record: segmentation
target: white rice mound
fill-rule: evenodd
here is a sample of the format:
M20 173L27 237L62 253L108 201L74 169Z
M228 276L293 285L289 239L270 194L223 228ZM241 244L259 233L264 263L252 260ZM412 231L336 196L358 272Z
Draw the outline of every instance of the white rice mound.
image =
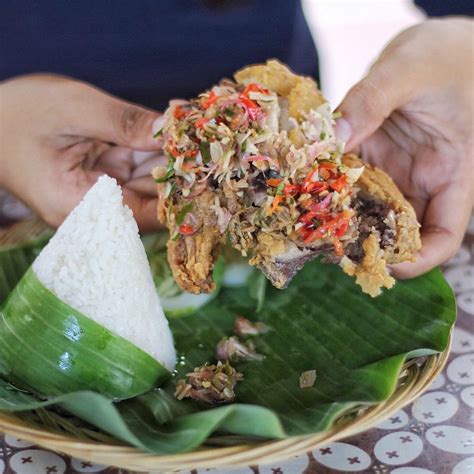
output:
M157 360L171 372L175 367L176 355L172 335L155 288L145 251L140 239L137 225L131 210L122 204L122 191L116 180L106 176L102 176L62 224L48 244L33 263L33 270L41 282L59 298L81 313L137 346Z

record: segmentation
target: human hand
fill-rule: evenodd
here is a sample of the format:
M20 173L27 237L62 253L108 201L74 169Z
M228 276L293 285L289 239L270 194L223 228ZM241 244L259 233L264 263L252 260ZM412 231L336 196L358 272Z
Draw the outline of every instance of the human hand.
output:
M115 178L123 185L124 201L132 210L141 230L147 230L157 227L156 210L156 198L142 190L153 188L153 182L149 174L146 178L136 168L132 149L156 151L161 146L153 137L153 124L159 114L115 98L87 84L63 77L47 75L32 75L12 79L0 85L0 184L29 206L51 225L58 226L100 176L105 173Z
M364 160L383 169L390 175L413 206L422 225L422 246L415 263L403 263L392 266L394 276L404 278L413 277L423 273L453 256L462 242L474 201L473 154L474 97L473 76L474 22L466 19L451 18L440 20L431 20L404 31L387 46L366 76L350 90L338 108L342 115L336 126L338 138L346 142L346 151L357 150Z

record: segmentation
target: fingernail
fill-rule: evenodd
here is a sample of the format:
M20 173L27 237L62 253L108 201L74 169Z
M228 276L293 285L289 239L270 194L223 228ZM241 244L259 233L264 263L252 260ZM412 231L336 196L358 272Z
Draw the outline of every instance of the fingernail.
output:
M164 115L161 115L161 116L154 120L154 121L152 125L152 132L153 136L160 130L163 128L165 122L165 118Z
M352 129L350 124L346 119L342 118L336 120L335 128L336 138L340 141L347 143L349 140L352 134Z

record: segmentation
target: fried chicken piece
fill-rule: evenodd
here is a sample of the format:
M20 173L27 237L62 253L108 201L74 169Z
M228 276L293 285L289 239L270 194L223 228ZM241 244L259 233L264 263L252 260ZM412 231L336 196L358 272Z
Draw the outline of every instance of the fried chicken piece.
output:
M249 258L249 262L261 269L276 287L284 288L307 261L321 255L329 262L338 263L371 296L377 296L383 287L390 288L394 283L386 265L411 260L420 246L419 228L414 211L393 182L383 171L365 164L354 155L342 155L342 149L335 139L331 110L313 79L296 75L278 61L272 60L263 65L250 66L235 73L235 82L225 80L193 101L173 101L166 113L167 120L162 132L170 161L167 169L155 170L154 175L159 182L159 219L168 225L172 236L168 246L170 264L176 280L185 290L193 293L212 291L212 267L227 233L236 249ZM182 223L183 213L191 203L193 208Z
M419 228L413 208L406 200L391 179L384 172L361 161L356 155L348 154L343 157L343 163L352 168L364 166L364 170L357 182L358 189L353 202L361 201L365 204L359 210L359 229L363 228L356 240L350 244L347 252L351 258L344 256L339 262L344 272L351 276L356 276L356 283L360 285L363 291L373 296L379 295L382 287L391 288L395 282L388 272L387 265L413 260L413 256L421 246ZM284 288L304 265L307 262L319 256L329 256L330 261L334 260L331 254L332 245L328 244L303 249L289 242L269 234L260 234L256 255L250 263L257 265L278 288Z

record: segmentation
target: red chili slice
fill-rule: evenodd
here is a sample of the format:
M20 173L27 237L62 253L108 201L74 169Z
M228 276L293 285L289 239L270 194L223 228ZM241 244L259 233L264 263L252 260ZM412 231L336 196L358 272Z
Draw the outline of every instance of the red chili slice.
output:
M241 95L239 100L247 109L248 110L256 110L259 108L257 104L254 101L243 95Z
M343 220L338 227L335 232L336 237L341 237L346 233L349 223L349 218L347 218Z
M316 240L319 240L325 237L327 233L327 230L323 224L322 226L321 226L314 230L309 232L304 239L304 243L310 243Z
M285 195L288 195L293 196L299 193L301 187L295 184L288 184L284 187L283 191Z
M282 180L277 178L272 178L267 180L267 185L272 186L270 187L275 187L279 185L280 184Z
M311 234L312 231L311 230L304 227L301 227L298 231L299 234L303 240L304 241L306 242L307 237Z
M332 219L328 220L321 225L316 229L307 234L304 240L305 243L309 243L323 238L333 234L337 237L344 235L347 230L350 218L346 212L342 212Z
M187 115L188 111L184 109L179 105L175 107L174 113L174 117L179 120Z
M330 215L330 214L329 210L320 210L318 211L310 211L303 214L299 217L298 221L303 223L307 225L312 224L315 219L322 220L327 220L327 219Z
M201 104L204 109L208 109L210 107L215 103L218 98L218 97L211 89L211 91L208 98L203 101L202 104Z
M205 124L210 120L204 117L200 117L195 123L195 127L198 128L203 128Z
M198 152L197 150L188 150L184 152L185 159L186 158L192 158L196 156Z
M328 189L328 184L324 182L316 181L318 182L310 182L306 187L304 190L305 193L311 193L309 194L319 193Z
M316 215L317 213L310 211L309 211L299 217L298 221L307 225L312 223L312 222L316 217Z
M346 186L347 182L347 177L344 175L342 175L334 181L330 182L329 185L332 189L338 192L339 192Z
M249 92L259 92L267 95L269 94L269 90L264 88L258 84L254 83L252 83L247 85L242 94L242 95L247 96L248 96Z
M315 174L319 170L315 169L308 172L308 173L304 179L302 185L302 192L304 193L308 192L308 186L312 183L312 179Z
M187 236L194 234L194 229L191 225L183 224L179 226L178 230L180 234Z

